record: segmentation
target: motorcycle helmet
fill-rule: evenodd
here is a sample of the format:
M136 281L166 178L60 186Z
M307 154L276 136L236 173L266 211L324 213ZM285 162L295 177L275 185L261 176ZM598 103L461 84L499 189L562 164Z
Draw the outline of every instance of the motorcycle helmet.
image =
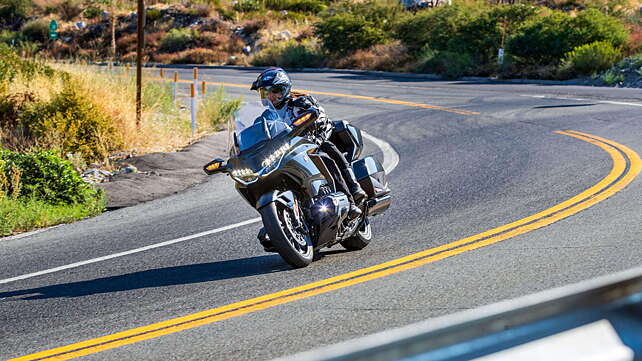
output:
M250 90L258 90L261 101L265 104L268 99L268 93L271 92L275 94L280 94L278 99L274 107L281 108L284 102L289 96L292 85L290 78L282 68L275 67L271 67L261 73L253 83Z

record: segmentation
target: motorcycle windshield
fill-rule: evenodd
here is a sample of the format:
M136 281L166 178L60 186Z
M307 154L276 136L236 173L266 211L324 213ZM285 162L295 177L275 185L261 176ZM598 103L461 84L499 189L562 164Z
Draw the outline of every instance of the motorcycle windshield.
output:
M235 138L238 151L237 153L245 151L257 145L270 140L283 132L290 132L291 128L286 121L281 118L276 110L269 103L265 105L259 102L251 102L249 103L243 103L240 109L235 115Z

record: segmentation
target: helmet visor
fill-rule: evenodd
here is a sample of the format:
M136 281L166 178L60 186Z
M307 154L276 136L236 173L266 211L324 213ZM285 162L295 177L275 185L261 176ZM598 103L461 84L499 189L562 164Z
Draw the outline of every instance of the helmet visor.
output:
M282 99L284 94L284 90L282 87L278 86L272 86L270 87L263 87L259 89L260 98L261 100L266 99L268 99L274 103L275 102L280 102Z

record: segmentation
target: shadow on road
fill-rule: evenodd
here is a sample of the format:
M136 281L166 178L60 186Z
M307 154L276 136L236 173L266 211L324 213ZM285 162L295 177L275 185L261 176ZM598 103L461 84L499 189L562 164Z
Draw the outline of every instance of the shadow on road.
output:
M149 270L79 282L65 283L49 286L5 292L0 292L0 299L18 296L28 296L21 299L27 300L67 297L80 297L94 294L118 292L153 287L158 287L205 282L245 277L284 271L292 269L277 255L270 255L218 262L197 264L163 268Z

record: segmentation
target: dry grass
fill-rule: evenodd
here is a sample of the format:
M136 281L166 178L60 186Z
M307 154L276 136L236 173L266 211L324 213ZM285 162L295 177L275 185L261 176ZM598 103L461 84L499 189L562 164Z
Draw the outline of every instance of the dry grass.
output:
M331 61L330 66L337 68L347 68L367 70L392 71L397 71L402 68L410 59L406 49L400 42L395 42L388 44L376 45L364 50L358 50L352 54L342 58L336 59Z

